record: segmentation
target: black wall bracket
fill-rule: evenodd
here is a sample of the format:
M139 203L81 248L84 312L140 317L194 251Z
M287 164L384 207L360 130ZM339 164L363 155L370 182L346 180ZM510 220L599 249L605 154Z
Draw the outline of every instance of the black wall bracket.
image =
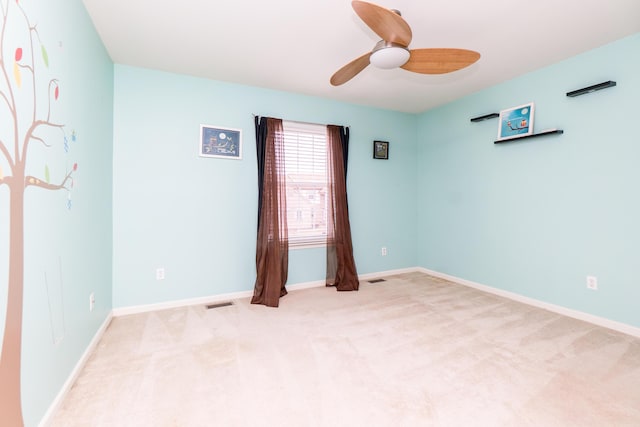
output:
M495 144L512 142L524 139L556 134L562 134L565 132L560 129L549 129L539 133L522 135L523 136L518 136L501 140L494 141Z
M607 88L616 86L616 81L608 81L601 83L580 89L565 93L567 97L574 97L590 93Z
M475 117L470 119L471 122L478 122L482 121L499 117L499 114L497 113L490 113L492 114L482 115L484 116Z

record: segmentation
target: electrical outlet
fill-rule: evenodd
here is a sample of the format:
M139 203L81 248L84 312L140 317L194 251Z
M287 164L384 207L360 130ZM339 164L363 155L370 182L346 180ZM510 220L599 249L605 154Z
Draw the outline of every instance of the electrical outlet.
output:
M156 269L156 280L164 280L165 278L165 272L164 268L161 267Z
M597 290L598 288L597 277L593 276L587 276L586 280L587 284L587 288L593 290Z
M381 250L381 254L382 256L386 256L387 254L387 249L386 247L382 247Z
M92 312L94 308L95 304L95 297L93 292L92 292L89 297L89 308L90 312Z

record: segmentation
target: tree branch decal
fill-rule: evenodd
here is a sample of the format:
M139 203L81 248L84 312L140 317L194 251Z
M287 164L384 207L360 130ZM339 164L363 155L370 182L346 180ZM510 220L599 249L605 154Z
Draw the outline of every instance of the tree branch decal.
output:
M39 178L30 175L25 177L25 186L35 186L46 189L51 190L56 190L65 189L70 191L73 186L73 180L72 175L77 169L77 162L71 171L66 174L66 175L60 184L55 185L48 182L44 182Z
M45 126L57 128L63 128L64 125L50 122L47 120L35 120L27 132L25 136L23 144L22 157L23 159L26 158L28 149L31 141L39 138L35 137L33 134L38 127Z
M6 148L4 141L0 140L0 151L8 162L9 162L11 168L12 166L13 168L13 160L9 152Z
M0 358L0 418L2 425L20 426L24 424L22 412L21 391L21 366L24 281L24 196L27 186L53 191L62 190L67 191L66 206L71 210L71 194L79 164L73 163L71 170L66 170L58 182L52 183L52 170L45 164L42 178L27 172L27 159L34 141L40 149L51 150L59 144L67 156L70 150L69 138L63 124L54 119L55 106L61 97L59 79L44 76L49 66L49 56L37 28L30 20L19 0L0 1L2 16L0 35L0 89L1 105L8 107L0 109L0 116L9 127L8 135L2 135L9 140L0 140L0 186L6 185L9 190L9 272L4 329ZM61 140L49 142L44 129L60 129L62 136ZM23 39L26 43L22 45L5 46L9 43L6 37L7 30L17 40ZM44 115L40 114L37 107L40 99L47 100ZM72 130L70 140L74 143L77 139L76 132ZM13 52L13 58L7 58L4 52ZM0 205L2 215L5 207ZM13 23L8 30L8 22ZM2 170L6 163L7 170Z

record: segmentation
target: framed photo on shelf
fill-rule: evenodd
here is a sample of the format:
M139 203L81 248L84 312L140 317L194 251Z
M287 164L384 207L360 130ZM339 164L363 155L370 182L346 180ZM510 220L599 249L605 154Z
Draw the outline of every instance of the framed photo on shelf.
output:
M373 158L376 159L385 159L385 160L389 158L389 142L385 141L374 141L373 144Z
M534 114L534 103L532 102L526 104L500 111L499 119L498 140L505 140L533 134Z
M233 159L242 159L242 146L241 129L226 128L206 125L200 125L199 155L203 157L207 157Z

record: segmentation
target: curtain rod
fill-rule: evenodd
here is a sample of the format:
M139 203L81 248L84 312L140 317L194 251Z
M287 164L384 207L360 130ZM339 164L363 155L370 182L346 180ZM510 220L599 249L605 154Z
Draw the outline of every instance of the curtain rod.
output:
M326 125L328 124L320 123L316 123L300 121L285 119L283 119L281 120L285 121L298 124L307 125ZM252 116L255 118L256 117L260 117L260 115L254 114L252 112ZM343 127L350 128L350 126L348 125Z

